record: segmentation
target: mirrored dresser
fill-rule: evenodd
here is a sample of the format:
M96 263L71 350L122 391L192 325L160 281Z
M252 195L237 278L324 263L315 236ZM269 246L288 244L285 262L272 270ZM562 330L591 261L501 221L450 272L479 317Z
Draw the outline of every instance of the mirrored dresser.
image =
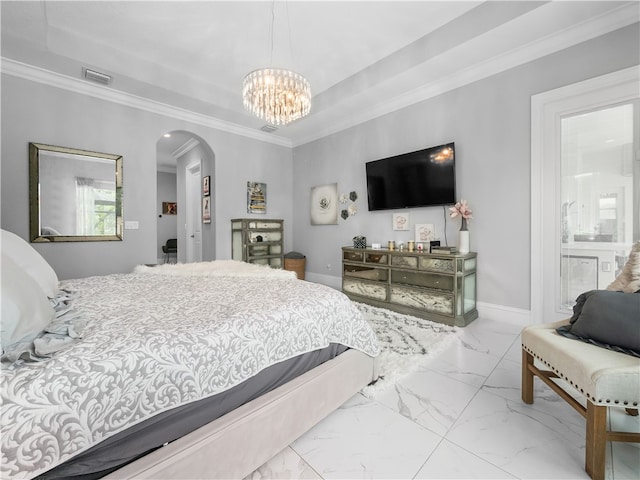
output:
M465 254L434 254L392 250L342 247L342 290L351 300L450 325L466 326L478 316L476 305L476 274L477 254L472 252Z
M231 220L232 232L232 259L249 263L268 265L274 268L283 268L284 259L283 246L283 219L264 219L246 218Z

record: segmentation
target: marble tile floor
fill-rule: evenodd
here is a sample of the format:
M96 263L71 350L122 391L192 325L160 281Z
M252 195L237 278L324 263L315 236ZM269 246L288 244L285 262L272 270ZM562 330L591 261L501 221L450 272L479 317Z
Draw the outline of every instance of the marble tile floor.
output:
M253 479L590 479L584 470L585 432L584 419L545 385L536 378L534 405L525 405L520 398L520 326L479 318L464 329L454 344L413 373L403 378L393 386L370 399L358 394L247 478ZM640 443L608 443L606 477L610 480L640 480ZM610 417L618 430L640 431L640 417L632 417L617 409Z

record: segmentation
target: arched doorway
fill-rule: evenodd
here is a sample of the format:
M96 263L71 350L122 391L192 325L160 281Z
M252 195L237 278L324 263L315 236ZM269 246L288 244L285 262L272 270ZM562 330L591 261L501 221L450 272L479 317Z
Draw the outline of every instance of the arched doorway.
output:
M215 205L215 174L215 156L207 142L197 135L187 131L176 130L165 133L157 142L157 164L158 220L157 239L158 263L164 263L162 248L168 238L176 238L178 242L177 261L181 263L215 260L215 225L212 214L210 224L203 217L203 206L205 202L210 206ZM172 202L176 204L175 214L171 215L163 212L163 205ZM208 196L203 189L203 181L206 177L209 185Z

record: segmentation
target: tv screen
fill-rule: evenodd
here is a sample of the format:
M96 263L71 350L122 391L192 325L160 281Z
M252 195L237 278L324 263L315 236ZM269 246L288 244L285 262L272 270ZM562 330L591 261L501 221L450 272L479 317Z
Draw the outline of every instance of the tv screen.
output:
M369 211L434 206L455 204L455 151L454 142L366 163L366 169L368 200Z

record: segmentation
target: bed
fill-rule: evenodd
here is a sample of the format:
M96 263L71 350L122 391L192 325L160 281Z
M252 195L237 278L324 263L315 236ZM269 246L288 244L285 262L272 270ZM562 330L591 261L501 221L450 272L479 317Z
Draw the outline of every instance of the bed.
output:
M29 244L3 230L2 235L2 325L3 357L1 379L2 478L244 478L374 379L378 345L373 332L347 297L332 288L295 279L295 273L231 261L135 268L133 273L101 276L58 282L54 272ZM24 324L33 323L38 318L28 335Z

